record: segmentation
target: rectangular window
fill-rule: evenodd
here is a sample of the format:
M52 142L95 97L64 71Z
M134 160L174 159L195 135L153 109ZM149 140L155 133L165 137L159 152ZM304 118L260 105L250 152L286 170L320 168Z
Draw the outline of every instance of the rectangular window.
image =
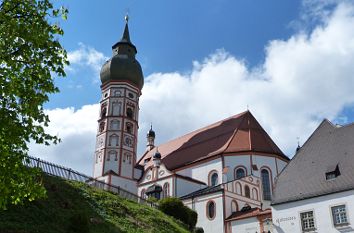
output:
M333 222L335 226L343 225L348 224L347 214L346 213L346 209L345 205L341 205L337 206L331 207L332 211Z
M307 211L309 212L304 212L300 214L301 219L302 229L304 231L310 231L315 230L315 222L314 218L313 211Z

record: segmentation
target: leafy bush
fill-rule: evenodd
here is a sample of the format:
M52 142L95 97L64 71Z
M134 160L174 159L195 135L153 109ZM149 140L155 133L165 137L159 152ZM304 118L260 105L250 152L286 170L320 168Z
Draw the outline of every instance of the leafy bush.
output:
M165 198L159 201L159 209L166 214L171 216L181 221L187 225L188 225L190 230L194 229L195 225L196 225L197 219L198 216L196 212L185 206L181 200L177 198L171 197L167 198Z
M70 223L69 227L68 232L73 233L85 233L89 232L89 220L88 216L84 213L78 213L80 212L76 213L70 218Z

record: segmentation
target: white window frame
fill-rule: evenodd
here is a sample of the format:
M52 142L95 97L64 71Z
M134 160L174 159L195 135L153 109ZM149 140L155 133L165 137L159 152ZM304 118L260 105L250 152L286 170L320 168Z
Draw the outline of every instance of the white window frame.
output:
M312 210L308 210L300 212L299 214L300 224L302 232L314 232L316 229L316 221L315 212L312 208ZM303 221L302 214L308 213L311 212L312 212L313 226L314 227L309 227L305 229L304 226Z
M332 220L334 227L339 227L347 225L349 225L349 219L347 205L345 204L336 204L338 205L334 205L330 206L330 209ZM345 209L344 213L346 218L346 222L342 222L338 223L337 224L333 209L336 208L341 207L344 206L344 211Z

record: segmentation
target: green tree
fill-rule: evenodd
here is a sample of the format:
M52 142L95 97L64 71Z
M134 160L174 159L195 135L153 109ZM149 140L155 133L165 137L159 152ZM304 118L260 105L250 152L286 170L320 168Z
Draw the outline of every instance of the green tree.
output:
M4 209L10 204L19 204L27 200L31 201L37 198L45 196L45 190L42 186L39 169L30 169L23 165L28 151L27 144L31 141L41 144L57 143L59 139L46 133L44 129L49 124L49 119L43 108L43 104L48 101L48 95L59 91L53 80L54 76L65 76L64 66L68 64L66 52L58 41L59 36L63 35L63 31L57 23L60 16L65 19L68 12L65 8L55 8L49 0L0 0L0 209Z

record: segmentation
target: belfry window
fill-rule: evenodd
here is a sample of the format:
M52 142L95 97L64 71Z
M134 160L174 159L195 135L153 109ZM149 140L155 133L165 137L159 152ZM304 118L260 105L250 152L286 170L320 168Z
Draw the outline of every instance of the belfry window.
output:
M112 114L113 116L117 116L121 115L121 103L119 102L113 102L112 105Z
M118 139L119 139L118 135L114 134L110 136L109 139L109 146L118 146Z
M112 120L111 123L110 129L113 130L119 130L120 124L121 123L117 120Z
M117 160L117 152L115 151L109 151L107 159L107 161L110 161L111 158L114 158L116 162Z
M99 132L100 132L104 131L105 126L105 122L101 122L99 126Z
M135 118L134 117L133 109L131 108L127 108L126 113L127 117L131 119Z
M107 113L107 108L104 106L101 110L101 118L105 118Z
M126 131L131 134L133 133L133 124L129 122L127 123L126 124Z

